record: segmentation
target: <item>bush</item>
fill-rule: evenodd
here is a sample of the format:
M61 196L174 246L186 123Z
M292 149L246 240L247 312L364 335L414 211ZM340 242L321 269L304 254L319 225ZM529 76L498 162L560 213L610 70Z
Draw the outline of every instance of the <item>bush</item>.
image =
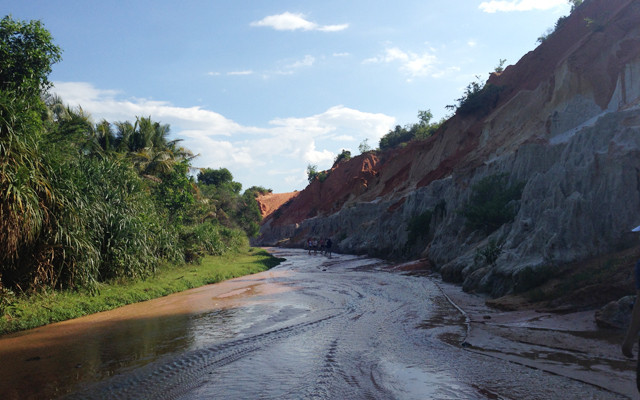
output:
M474 258L474 262L477 264L482 264L491 266L495 266L495 264L499 256L502 252L503 242L498 242L492 238L488 244L488 245L480 249L477 249Z
M361 154L367 153L367 152L371 151L371 148L368 143L368 138L366 138L359 144L358 149Z
M327 171L318 171L316 165L311 165L310 163L307 167L307 171L308 181L310 183L317 179L321 182L324 182L327 178L329 174Z
M437 215L442 216L446 211L446 202L442 199L433 209L429 209L409 219L407 226L408 236L407 245L411 246L416 243L419 238L426 236L429 232L432 218Z
M414 138L414 133L407 129L397 125L394 130L390 131L381 138L379 144L380 149L383 150L395 147L402 143L407 142Z
M425 111L419 111L418 114L419 122L402 127L398 124L393 131L391 130L379 140L379 148L383 150L401 146L414 139L423 140L431 136L439 129L443 122L433 123L430 122L433 116L429 109Z
M466 224L469 228L482 230L487 234L491 233L504 224L513 220L518 211L517 202L521 197L522 191L524 187L524 183L520 182L509 184L507 174L496 174L484 178L472 186L472 191L470 199L465 205L462 211L467 220Z
M465 90L464 95L456 100L459 104L456 106L447 106L447 108L452 108L456 110L456 113L462 116L472 115L479 116L485 116L496 106L500 92L505 88L489 84L482 84L478 77L478 81L470 83Z
M245 234L241 231L237 229L223 227L212 223L204 223L192 226L183 226L179 235L181 246L184 250L184 260L185 262L198 264L206 255L215 256L219 256L224 255L230 252L236 252L249 245Z
M253 186L245 190L245 194L248 192L253 194L254 198L260 195L265 195L273 192L273 190L269 188L269 189L266 188L262 186Z
M432 210L427 210L422 213L418 215L411 218L407 226L408 235L407 244L412 245L416 243L417 239L426 235L429 231L431 219L433 214Z
M340 154L338 154L334 160L334 164L333 164L332 168L336 166L341 162L350 160L351 158L351 152L347 150L343 149Z

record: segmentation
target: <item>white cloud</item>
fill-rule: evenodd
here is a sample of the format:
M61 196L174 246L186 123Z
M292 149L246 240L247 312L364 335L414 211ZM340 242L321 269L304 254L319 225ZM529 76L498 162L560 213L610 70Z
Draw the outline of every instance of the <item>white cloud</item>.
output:
M232 71L227 73L227 75L232 76L239 76L252 75L254 72L251 70L243 70L241 71Z
M396 62L400 63L400 69L412 78L422 77L434 74L434 67L437 62L437 57L433 54L429 52L425 52L421 54L404 51L397 47L392 47L390 48L386 48L384 54L371 58L365 60L364 63L392 63Z
M452 66L434 73L432 75L433 78L441 78L446 76L457 75L461 70L461 68L457 66Z
M273 188L277 191L291 191L293 186L301 189L306 182L305 170L308 163L317 164L320 169L330 168L336 154L344 147L368 138L370 143L375 143L395 125L395 118L379 113L369 113L340 105L332 107L321 113L305 117L272 119L263 127L242 125L215 112L197 107L176 107L167 102L144 99L125 98L122 92L98 89L86 82L55 82L54 92L61 96L64 102L72 106L80 105L93 116L95 122L104 119L111 122L135 120L135 116L150 116L154 121L170 124L173 136L184 139L182 144L199 156L193 162L194 167L227 168L233 173L235 179L245 186L260 185ZM286 171L287 176L272 178L266 171Z
M276 129L285 128L286 131L294 135L301 132L304 132L312 137L325 137L342 134L342 132L352 132L367 133L366 137L371 137L377 140L387 133L395 122L395 118L379 113L376 114L364 112L340 105L332 107L323 113L303 118L281 118L270 121L270 124L276 126Z
M306 55L303 59L295 62L287 67L287 68L291 69L295 69L303 67L307 67L311 66L315 63L315 59L314 57L310 55Z
M522 11L543 10L547 10L564 6L567 6L567 0L509 0L511 1L503 0L492 0L483 2L478 6L481 10L488 13L503 12Z
M350 55L350 53L346 52L342 52L340 53L333 53L333 57L349 57Z
M218 113L197 107L176 107L167 102L132 98L126 99L118 97L122 93L111 90L100 90L85 82L55 82L52 91L58 94L64 102L72 106L80 106L97 118L114 122L118 121L133 120L137 117L151 116L155 119L166 123L179 125L186 132L205 132L209 135L220 136L218 135L228 136L240 130L241 126Z
M281 69L269 72L264 74L264 77L267 78L272 74L283 75L292 75L298 70L302 68L310 67L314 65L316 61L315 57L310 55L306 55L303 59L293 62L287 65L284 65Z
M259 21L253 22L249 25L257 27L269 27L277 30L284 31L288 30L290 31L299 30L310 31L314 30L318 31L331 32L341 31L347 29L349 25L348 24L334 25L319 25L316 23L307 20L304 14L285 12L281 14L268 16Z
M326 149L320 151L316 150L315 143L311 142L304 154L304 158L310 163L315 165L316 164L325 162L329 161L333 161L334 157L335 157L334 153Z

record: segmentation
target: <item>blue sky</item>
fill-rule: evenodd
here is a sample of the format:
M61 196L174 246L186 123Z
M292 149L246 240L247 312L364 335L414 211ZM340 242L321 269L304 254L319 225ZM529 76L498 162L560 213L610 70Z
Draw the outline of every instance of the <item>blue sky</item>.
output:
M0 0L1 13L19 20L41 20L63 51L63 60L54 66L51 76L55 91L71 106L79 105L97 121L134 121L136 116L151 116L153 120L171 125L172 137L184 139L183 145L199 155L193 162L195 167L228 168L245 189L256 184L284 193L306 187L306 168L309 164L328 169L342 148L358 154L358 145L365 140L375 149L381 136L395 126L417 122L417 111L430 109L437 121L447 115L446 105L453 104L477 74L484 80L503 58L511 65L537 46L536 39L570 11L567 0L418 0L353 0L293 1L205 0L102 0Z

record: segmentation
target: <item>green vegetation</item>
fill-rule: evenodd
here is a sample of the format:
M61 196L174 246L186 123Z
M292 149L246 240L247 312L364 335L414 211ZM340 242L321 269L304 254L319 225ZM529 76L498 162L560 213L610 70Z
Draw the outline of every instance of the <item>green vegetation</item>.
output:
M454 110L458 115L465 116L469 115L482 116L488 114L490 110L494 108L499 98L500 92L505 88L482 82L480 76L476 76L476 81L470 83L465 89L463 96L457 99L457 105L450 105L446 106L447 109ZM500 64L497 69L503 68Z
M569 16L563 16L558 19L555 24L554 27L547 29L547 31L539 37L537 39L537 43L543 43L561 27L565 23ZM583 0L567 0L568 3L571 4L571 8L570 13L573 13L583 2ZM588 26L589 26L589 21L586 21Z
M421 213L410 218L407 224L408 237L407 242L407 246L411 246L415 244L417 240L424 237L429 233L431 221L434 216L441 216L445 214L446 210L446 202L442 200L432 209L428 209Z
M231 228L239 226L250 238L258 234L261 217L260 209L255 198L260 194L270 192L271 190L256 186L246 189L241 196L242 185L238 182L234 182L232 174L225 167L217 170L204 168L197 175L199 193L203 200L201 206L199 216Z
M334 160L334 163L332 167L333 168L343 161L347 161L351 159L351 152L347 150L343 149L340 154L338 154Z
M0 318L0 334L8 333L40 326L54 322L61 321L115 308L128 304L152 299L196 287L266 270L275 266L283 260L273 257L264 251L245 248L231 255L219 257L205 257L201 264L186 267L166 265L152 277L143 281L114 282L98 284L93 295L83 290L45 291L29 296L5 293L0 304L0 312L4 313L6 318Z
M309 184L311 184L316 179L321 182L325 181L329 174L329 172L327 171L318 171L317 167L318 166L309 164L307 167L307 175Z
M372 150L369 144L368 143L368 138L366 138L359 144L358 149L361 155L362 154L366 153Z
M504 224L513 220L517 212L517 202L521 197L522 191L524 187L524 183L520 182L509 184L509 178L507 174L498 174L485 177L472 186L472 191L470 199L463 208L462 213L467 218L467 226L472 229L479 229L488 234L494 231Z
M146 117L138 117L135 122L95 122L80 108L74 109L64 105L61 99L50 95L48 76L53 65L60 60L60 49L53 44L51 36L39 22L21 22L5 16L0 22L0 214L0 305L5 308L13 296L35 296L55 290L74 290L84 293L97 293L105 282L125 282L143 279L160 273L159 269L171 264L198 263L206 256L232 254L247 244L247 236L256 235L261 217L255 196L266 189L254 187L241 194L242 187L226 169L200 171L197 182L190 174L194 154L179 145L180 140L170 139L170 127Z
M474 258L474 262L478 265L484 265L495 266L498 258L502 252L502 248L505 242L499 242L492 238L485 247L477 249Z
M416 243L417 239L426 235L429 231L433 210L426 210L420 214L413 217L409 220L407 227L408 235L407 244L412 245Z
M436 123L430 123L433 116L429 109L425 111L419 111L418 114L419 122L403 127L397 125L394 130L391 130L380 139L379 146L380 150L384 150L394 148L407 143L413 140L423 140L431 136L442 125L443 121Z

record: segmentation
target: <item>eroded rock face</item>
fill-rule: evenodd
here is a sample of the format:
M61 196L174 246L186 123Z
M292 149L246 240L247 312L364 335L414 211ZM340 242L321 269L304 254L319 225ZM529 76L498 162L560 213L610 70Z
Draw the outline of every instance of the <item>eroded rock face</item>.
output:
M280 212L286 217L266 219L257 243L301 246L307 236L331 237L340 251L396 258L427 257L447 281L465 282L465 290L490 292L495 297L511 292L525 267L531 270L580 260L629 245L629 229L640 224L640 35L640 2L625 0L593 0L578 8L553 36L501 75L492 75L488 82L503 88L495 108L486 116L455 116L432 138L385 154L360 156L336 168L324 183L314 182ZM507 173L512 182L524 182L524 188L515 219L489 235L468 228L460 212L470 197L472 185L488 175ZM412 245L407 242L409 221L426 211L433 213L429 227ZM502 252L493 266L478 264L476 254L492 241L502 242ZM585 22L586 18L597 22L597 29Z

